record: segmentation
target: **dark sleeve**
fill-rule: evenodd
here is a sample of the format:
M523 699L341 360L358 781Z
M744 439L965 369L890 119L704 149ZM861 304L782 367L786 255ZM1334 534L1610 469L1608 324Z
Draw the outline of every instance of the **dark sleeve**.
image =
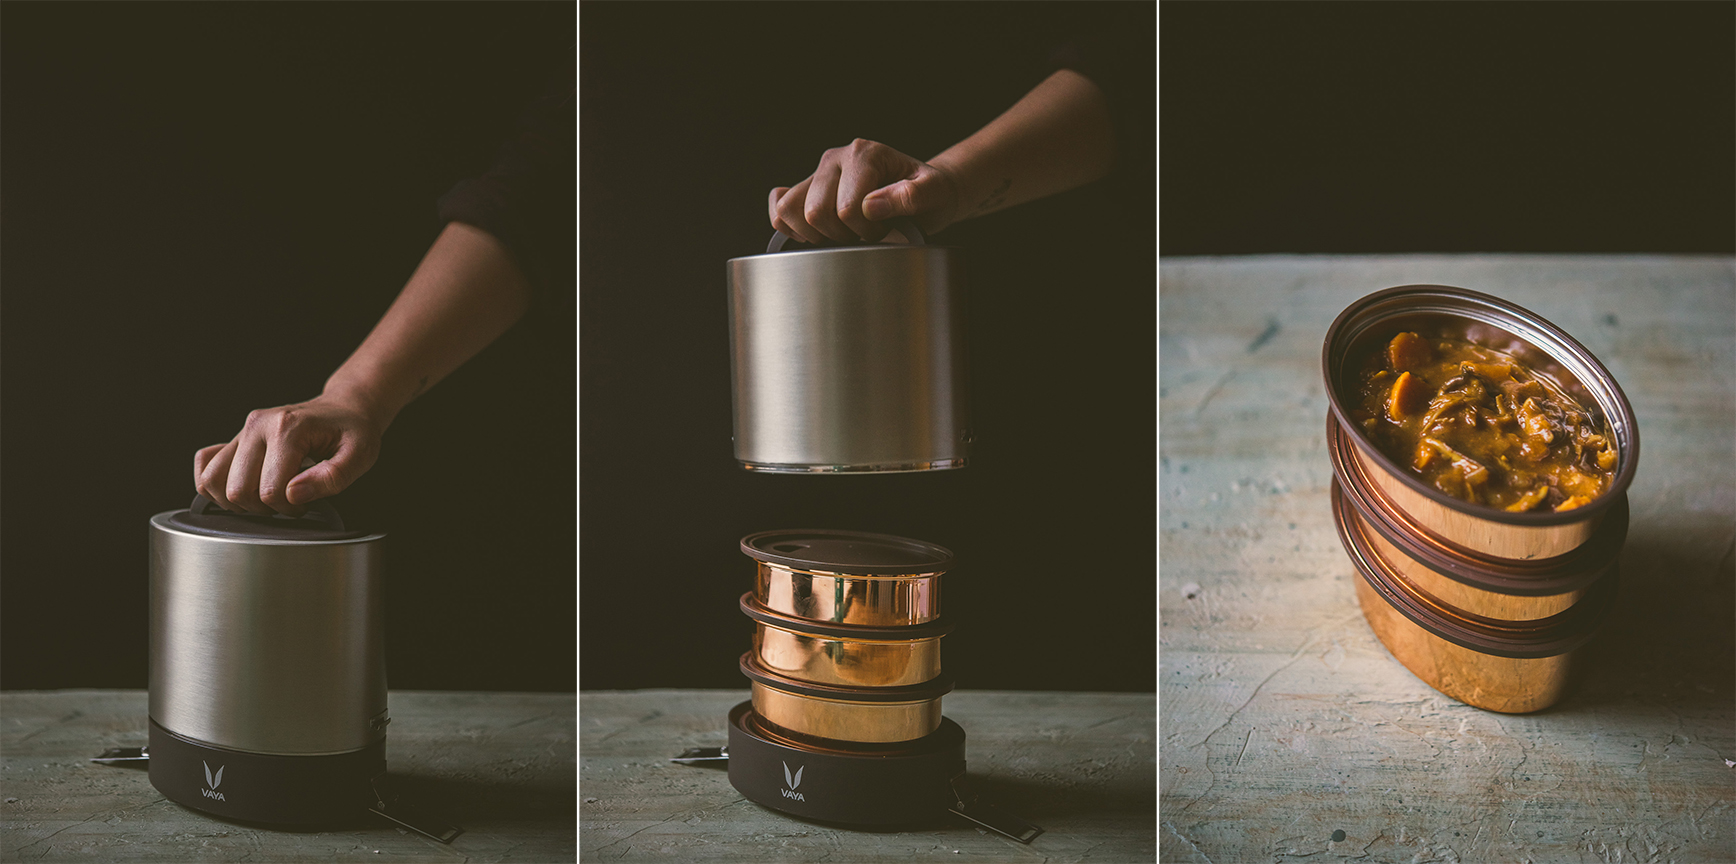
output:
M555 289L562 280L569 281L574 266L576 171L576 92L569 86L546 93L522 112L512 136L502 144L492 167L481 176L461 181L438 200L438 213L442 223L456 221L480 228L497 238L509 249L539 294Z
M1109 103L1117 146L1116 173L1145 166L1155 160L1156 95L1155 90L1155 37L1151 30L1128 29L1114 32L1096 31L1077 35L1058 48L1050 57L1050 69L1071 69L1092 80L1104 93Z

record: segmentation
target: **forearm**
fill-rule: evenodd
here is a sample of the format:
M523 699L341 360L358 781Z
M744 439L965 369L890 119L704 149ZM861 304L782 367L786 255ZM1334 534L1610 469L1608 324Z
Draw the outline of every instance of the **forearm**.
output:
M1079 73L1063 69L1053 74L988 125L928 162L951 177L959 192L958 210L948 223L978 216L1081 186L1107 175L1115 158L1113 129L1106 97L1092 81Z
M484 348L521 317L530 303L530 285L507 249L489 233L455 221L447 225L383 317L359 347L327 381L323 396L350 404L373 418L383 432L403 407Z

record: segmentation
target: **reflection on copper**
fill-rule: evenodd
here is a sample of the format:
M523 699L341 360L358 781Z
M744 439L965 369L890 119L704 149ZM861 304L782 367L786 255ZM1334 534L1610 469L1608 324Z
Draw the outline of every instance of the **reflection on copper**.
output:
M754 594L757 601L772 611L814 621L879 627L916 625L934 620L940 616L940 572L892 576L844 575L798 570L760 561L757 565Z
M828 637L801 633L757 621L754 649L760 663L766 670L802 681L839 686L874 687L915 685L932 680L940 674L940 637L899 641L874 641Z
M835 741L879 743L915 740L934 732L940 725L942 697L912 702L851 702L802 695L781 690L753 681L751 697L754 711L767 722L796 733Z
M1504 713L1529 713L1552 706L1568 692L1580 648L1595 630L1614 588L1613 571L1588 592L1584 601L1547 618L1532 620L1498 620L1464 612L1416 588L1370 541L1378 532L1368 531L1335 482L1333 492L1334 515L1340 537L1355 566L1357 599L1371 628L1397 660L1425 682L1444 694L1476 707ZM1439 633L1418 622L1431 619ZM1397 606L1400 602L1412 605L1410 615ZM1376 588L1376 583L1394 595L1389 598ZM1453 640L1438 634L1452 633Z

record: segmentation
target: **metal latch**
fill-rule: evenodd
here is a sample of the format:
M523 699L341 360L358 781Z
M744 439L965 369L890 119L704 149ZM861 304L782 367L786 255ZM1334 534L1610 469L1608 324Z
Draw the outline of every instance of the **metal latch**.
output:
M381 773L370 780L375 800L368 810L398 825L442 843L449 844L464 831L461 827L450 825L447 820L406 803L389 789L388 775Z
M728 752L727 747L700 747L686 749L678 757L672 757L669 761L685 764L691 764L711 762L728 762Z
M105 764L112 764L129 765L133 767L145 766L148 761L148 749L144 747L107 748L100 756L91 758L89 761Z
M983 801L968 784L965 773L961 772L952 778L951 786L956 802L948 808L952 812L974 823L1025 844L1029 844L1045 830L1005 810Z

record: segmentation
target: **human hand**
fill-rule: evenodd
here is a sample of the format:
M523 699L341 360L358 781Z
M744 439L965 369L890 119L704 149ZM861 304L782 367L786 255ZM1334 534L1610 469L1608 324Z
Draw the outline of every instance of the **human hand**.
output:
M377 459L383 427L359 404L323 395L307 402L253 411L233 441L201 448L195 455L195 485L199 493L226 510L264 515L276 513L298 516L305 512L306 503L340 493L370 468ZM325 460L302 470L303 459Z
M881 240L891 229L884 221L899 216L912 218L925 233L935 233L958 219L961 186L947 169L923 162L880 143L858 138L848 145L826 150L814 174L792 187L776 187L769 195L769 215L774 229L800 241L816 244L828 241Z

